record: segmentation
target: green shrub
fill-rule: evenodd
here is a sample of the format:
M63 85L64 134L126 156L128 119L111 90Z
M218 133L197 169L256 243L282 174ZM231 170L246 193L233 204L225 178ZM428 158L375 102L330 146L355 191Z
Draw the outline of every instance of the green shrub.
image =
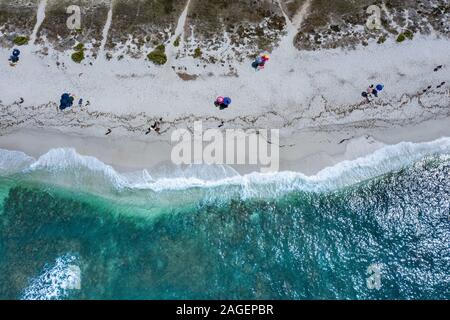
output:
M82 59L83 61L85 57L84 56L84 51L76 51L78 52L74 52L71 57L73 61L77 63L81 63Z
M414 36L413 32L409 30L407 30L403 33L404 35L404 36L410 40L412 40Z
M400 33L397 38L396 40L399 44L400 43L406 40L406 38L404 34L402 33Z
M173 42L174 47L179 47L180 43L180 36L178 36L174 42L174 44Z
M200 48L198 47L194 50L194 54L193 57L196 58L200 58L202 56L202 52Z
M386 41L386 37L385 35L381 35L383 36L380 36L377 42L378 44L382 44Z
M155 64L158 65L164 65L167 61L167 57L165 53L165 47L162 43L161 45L157 46L152 52L147 55L147 58Z
M160 51L165 52L165 45L163 44L158 45L155 49L156 50Z
M29 39L27 38L29 37L23 36L17 36L13 41L14 44L20 46L28 44Z
M82 51L86 48L84 48L84 44L80 43L78 43L73 49L77 51Z
M405 31L399 34L397 38L397 42L402 42L406 40L407 39L412 40L414 36L414 33L412 31L408 30Z

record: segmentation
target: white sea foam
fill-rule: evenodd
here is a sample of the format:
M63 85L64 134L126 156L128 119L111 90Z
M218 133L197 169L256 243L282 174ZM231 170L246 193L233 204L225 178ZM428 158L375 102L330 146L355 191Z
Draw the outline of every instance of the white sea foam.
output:
M0 176L4 176L13 173L17 172L26 168L36 161L35 159L22 152L18 151L11 151L3 149L0 149Z
M82 184L86 179L97 179L100 177L111 183L118 188L123 188L129 185L122 175L117 172L110 166L105 164L96 158L89 156L85 156L78 154L73 148L60 148L56 149L53 149L46 153L33 163L27 169L22 172L26 173L41 172L46 172L51 174L55 177L62 177L67 175Z
M344 161L336 165L324 169L312 176L307 176L299 172L255 173L240 175L232 169L224 166L208 167L189 166L184 168L180 168L169 175L169 170L162 170L158 173L156 169L150 172L146 170L139 172L124 174L118 172L108 165L93 157L80 155L73 149L53 149L32 163L26 155L9 151L0 150L0 172L10 173L14 170L7 165L21 169L21 174L31 174L50 175L55 179L63 177L74 184L95 186L105 183L118 190L128 189L143 190L149 190L157 192L195 188L211 188L229 186L236 186L241 188L241 196L246 197L257 196L265 191L272 193L287 192L295 190L318 191L333 190L361 182L410 165L428 156L436 154L450 154L450 138L442 138L431 142L421 143L404 142L396 145L386 146L369 155L350 161ZM20 159L19 163L28 163L27 167L23 169L14 159L14 154Z
M75 255L67 254L60 257L58 257L53 265L46 265L42 273L38 277L31 279L29 286L25 289L21 298L24 300L59 300L67 297L71 290L80 289L81 277L78 258Z

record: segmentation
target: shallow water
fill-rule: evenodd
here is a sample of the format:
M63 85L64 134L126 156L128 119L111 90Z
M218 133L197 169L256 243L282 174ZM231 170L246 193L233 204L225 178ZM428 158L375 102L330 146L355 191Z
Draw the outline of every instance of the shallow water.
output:
M162 181L138 181L131 187L130 180L94 159L82 157L66 150L59 150L68 161L64 164L53 155L36 160L19 153L3 153L0 161L0 298L17 299L381 299L449 299L450 264L450 157L444 140L432 148L414 145L409 149L397 147L396 152L387 152L375 162L368 158L331 168L314 177L283 173L269 177L234 177L219 181L215 175L214 183L202 180L178 179L176 188L161 188ZM370 289L367 285L368 267L375 264L381 266L380 289ZM164 180L167 186L174 186L170 180ZM184 180L185 188L179 186Z

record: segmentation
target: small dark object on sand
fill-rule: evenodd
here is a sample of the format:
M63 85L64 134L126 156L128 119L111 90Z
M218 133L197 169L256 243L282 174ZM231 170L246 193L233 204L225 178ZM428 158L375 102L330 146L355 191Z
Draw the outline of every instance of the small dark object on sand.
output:
M109 135L112 131L111 129L108 129L106 133L105 134L105 135Z
M156 121L155 122L149 129L149 132L145 134L148 134L153 130L159 134L160 134L160 122ZM162 121L162 118L159 119Z

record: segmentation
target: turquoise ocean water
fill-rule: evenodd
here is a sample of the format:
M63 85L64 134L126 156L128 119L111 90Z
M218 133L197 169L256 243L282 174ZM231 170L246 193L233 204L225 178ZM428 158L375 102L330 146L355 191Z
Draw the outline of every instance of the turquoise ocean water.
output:
M406 143L384 148L367 157L339 164L310 177L292 172L239 176L224 168L201 170L183 169L169 177L149 171L121 175L95 158L80 156L74 150L56 149L36 160L20 152L0 150L0 298L5 299L386 299L450 299L450 139L444 138L434 142L419 144ZM380 267L380 288L372 289L367 286L368 267L375 264Z

